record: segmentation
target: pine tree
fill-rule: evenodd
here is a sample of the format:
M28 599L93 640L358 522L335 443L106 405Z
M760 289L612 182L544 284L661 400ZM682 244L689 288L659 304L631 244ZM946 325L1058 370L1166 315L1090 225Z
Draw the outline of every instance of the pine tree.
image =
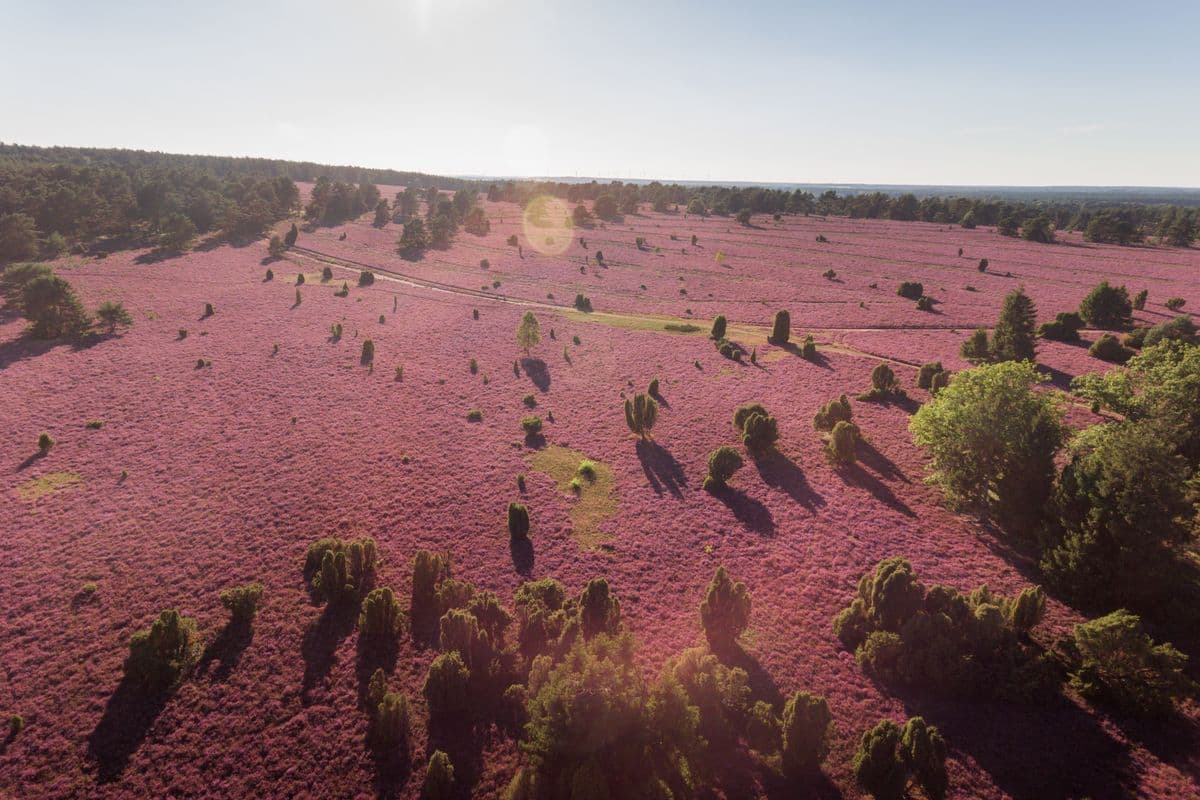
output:
M1035 360L1036 308L1031 298L1025 294L1023 287L1006 296L999 320L995 329L992 342L992 357L994 361Z

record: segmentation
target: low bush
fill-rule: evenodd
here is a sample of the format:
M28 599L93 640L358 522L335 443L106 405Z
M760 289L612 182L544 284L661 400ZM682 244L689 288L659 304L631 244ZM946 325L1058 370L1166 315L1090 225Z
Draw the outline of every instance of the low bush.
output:
M923 311L933 311L934 301L928 296L923 296L918 299L916 305L917 309Z
M810 361L816 357L817 349L814 337L811 335L807 335L803 341L801 348L801 356Z
M322 274L321 278L322 282L326 282L333 279L333 273L331 267L325 266L322 270Z
M987 271L989 264L988 258L982 258L979 262L978 267L978 271L982 273Z
M576 295L573 305L576 310L589 313L593 310L592 304L589 298L580 293Z
M734 473L743 466L744 462L738 451L731 447L721 446L712 451L708 457L708 472L702 487L707 491L714 491L725 486Z
M37 441L37 445L39 452L43 455L47 454L52 447L54 446L55 442L48 432L43 432L39 434Z
M296 275L295 285L298 286L305 284L305 276L302 272Z
M940 361L935 362L928 362L924 364L919 368L917 376L917 387L923 389L928 389L931 387L933 378L936 374L944 371L944 368Z
M374 588L363 597L358 621L361 639L367 644L385 649L393 645L405 626L405 615L393 590L388 587Z
M1084 326L1084 321L1077 312L1059 312L1054 321L1040 325L1037 331L1038 336L1049 340L1067 342L1079 341L1079 332Z
M521 503L510 502L507 511L507 527L512 541L523 541L527 539L530 528L530 519L527 507Z
M1173 297L1166 300L1164 304L1166 308L1172 311L1177 311L1185 305L1185 299L1181 297Z
M898 381L893 370L885 363L879 363L873 370L871 376L871 389L857 397L861 400L885 400L891 398L903 398L905 394Z
M543 429L543 422L540 416L526 416L521 421L521 426L527 436L535 436L541 433Z
M838 422L843 421L848 422L852 420L852 408L845 394L830 401L819 409L814 416L813 423L815 429L822 431L831 431Z
M1158 716L1169 712L1178 698L1186 691L1189 682L1183 671L1187 657L1169 644L1156 644L1144 631L1139 617L1125 610L1121 610L1075 626L1073 642L1077 662L1071 676L1071 685L1085 697L1114 705L1125 713L1140 716Z
M743 444L752 455L763 455L771 449L779 437L777 421L759 404L749 404L738 408L734 416L734 426L741 434Z
M303 574L313 592L331 603L354 600L369 591L374 582L378 560L378 552L374 540L370 538L346 540L335 537L325 537L312 543L307 550Z
M784 773L794 778L810 775L816 771L829 752L829 741L833 730L832 715L824 698L805 692L796 692L786 703L783 710L781 730L782 735L781 748Z
M908 795L907 790L910 785L919 786L924 797L930 800L944 800L948 787L948 777L945 767L947 745L935 726L928 725L920 716L908 719L903 728L891 720L884 720L862 735L859 747L853 758L852 767L858 785L878 800L901 800Z
M1092 356L1101 360L1121 364L1129 360L1134 354L1133 350L1124 346L1116 336L1105 333L1091 345L1088 352Z
M971 335L960 347L960 357L974 364L985 363L991 360L991 347L988 332L985 328L978 328Z
M897 294L902 297L915 301L924 295L924 288L922 283L907 281L901 283L897 290Z
M1156 325L1146 331L1143 344L1147 347L1151 347L1165 341L1171 340L1184 342L1188 344L1196 344L1196 325L1189 316L1184 315Z
M832 429L829 440L825 446L825 455L832 464L849 464L856 462L856 445L860 435L858 427L854 423L847 421L838 421Z
M215 314L213 305L210 303L206 303L204 309L203 317L209 317Z
M1145 304L1148 297L1148 289L1143 289L1135 295L1132 301L1132 308L1135 310L1144 310Z
M219 596L220 603L230 612L233 621L242 623L252 621L256 615L257 610L263 591L263 586L257 582L224 589Z
M360 363L364 365L368 365L373 363L375 352L374 342L370 339L367 339L363 341L360 359Z
M162 690L175 685L190 669L199 654L199 641L194 620L180 615L177 611L169 609L161 612L150 628L135 632L129 642L130 651L124 665L125 676L147 690Z
M822 273L822 276L828 280L834 280L837 276L836 271L831 268Z
M370 271L366 270L361 270L359 276L357 285L361 288L373 285L375 278L374 274Z

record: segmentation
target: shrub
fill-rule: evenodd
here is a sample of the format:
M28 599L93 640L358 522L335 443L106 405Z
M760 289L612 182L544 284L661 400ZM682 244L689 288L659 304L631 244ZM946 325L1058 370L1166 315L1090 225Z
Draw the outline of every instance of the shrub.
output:
M979 262L978 267L978 271L982 273L987 271L989 264L988 258L982 258Z
M1120 610L1074 627L1074 644L1079 656L1078 664L1071 676L1071 685L1087 698L1113 704L1126 713L1142 716L1162 715L1171 710L1174 700L1185 691L1188 683L1183 671L1187 657L1169 644L1157 644L1144 632L1139 617L1124 610Z
M423 220L418 217L414 217L404 224L402 233L398 241L398 253L411 257L419 254L431 245L431 236ZM515 235L510 239L516 239Z
M586 585L578 598L579 620L582 633L588 638L601 634L615 635L620 629L620 602L611 592L608 582L605 578L592 578Z
M1132 303L1124 286L1115 287L1104 281L1092 289L1082 302L1080 308L1080 315L1088 324L1102 328L1119 328L1128 323L1132 313Z
M1037 513L1047 500L1054 473L1054 455L1064 438L1061 403L1053 396L1032 389L1041 379L1031 362L1007 362L959 372L954 380L914 414L909 425L915 443L929 450L931 457L931 481L941 486L950 503L959 507L974 505L996 508L1003 515Z
M362 270L360 273L357 284L360 288L369 286L374 283L375 278L372 272L367 270Z
M268 268L266 271L264 280L267 282L273 281L274 277L273 270Z
M718 315L713 322L709 337L715 341L724 340L727 327L727 321L725 315Z
M347 297L349 292L348 283L344 282L340 290L333 294L337 297ZM299 300L299 296L297 299Z
M1052 221L1044 213L1033 218L1025 221L1021 228L1021 237L1026 240L1042 243L1052 243L1056 240Z
M517 247L518 245L518 238L516 234L512 234L507 238L506 242L508 246Z
M268 253L271 258L281 258L285 253L287 248L282 239L278 235L274 235L269 239L268 249Z
M832 730L832 715L824 698L805 692L797 692L785 703L782 719L782 751L784 771L791 776L798 777L814 772L829 752L829 740Z
M771 448L779 438L777 422L760 404L749 404L739 407L734 413L734 426L741 434L743 444L751 454L761 455Z
M660 383L658 378L653 378L648 385L647 394L656 398L660 397Z
M768 342L778 345L784 345L788 343L790 336L790 315L788 311L784 310L780 310L775 315L771 334L768 338Z
M399 602L391 588L382 587L373 589L363 598L359 618L360 635L367 643L385 648L393 644L396 638L404 629L404 615Z
M960 347L960 355L963 359L976 364L985 363L991 359L991 347L988 332L985 328L978 328L971 335Z
M1148 297L1148 289L1143 289L1135 295L1132 301L1132 310L1144 310L1145 304Z
M29 335L39 339L52 339L64 336L78 337L85 333L90 323L90 319L70 284L64 278L48 274L35 276L23 285L19 307L23 315L31 321Z
M424 550L418 550L414 557L410 616L415 624L436 620L441 613L437 597L438 588L451 577L451 562L449 554L439 554Z
M288 247L294 246L298 237L298 227L293 223L287 232L284 237L284 244Z
M585 478L590 481L595 481L597 476L596 469L596 463L588 459L584 459L580 463L577 469L577 474Z
M527 507L518 503L510 502L507 511L507 525L511 541L522 541L527 539L530 528L530 519Z
M922 296L917 301L916 305L918 310L925 311L933 311L933 299L928 296Z
M1164 304L1166 308L1172 311L1177 311L1185 305L1185 299L1181 297L1173 297L1166 300Z
M368 365L373 363L375 352L374 343L370 338L363 341L361 353L360 363L364 365Z
M478 367L476 359L472 358L469 362L469 372L473 375L478 373Z
M945 370L940 361L936 362L928 362L924 364L919 368L917 378L917 388L930 389L934 375Z
M1196 344L1196 327L1189 316L1183 315L1154 326L1145 331L1143 346L1152 347L1164 341L1176 340L1191 344Z
M431 664L424 684L423 691L432 721L448 723L461 719L469 712L469 690L470 672L457 649L438 655Z
M1083 328L1084 324L1083 320L1077 312L1058 312L1055 321L1042 324L1037 331L1038 336L1050 340L1066 342L1072 342L1079 341L1079 330Z
M531 394L526 394L522 400L523 404L527 407L532 409L538 405L537 401L535 397Z
M827 243L828 239L823 234L818 234L815 238L816 243Z
M883 720L864 734L851 764L859 786L879 800L901 800L910 782L919 785L929 800L944 800L948 786L948 779L944 764L947 754L945 741L935 727L927 725L920 716L908 720L903 728L890 720Z
M263 586L257 582L228 588L220 593L219 598L222 605L230 612L232 620L236 622L248 622L253 620L256 615L258 604L262 596Z
M1121 364L1129 360L1134 354L1133 350L1124 346L1116 336L1106 333L1094 342L1089 348L1090 355L1101 360Z
M296 275L295 285L298 286L305 284L305 277L303 273L300 273Z
M922 283L909 281L906 281L901 283L897 290L898 295L914 301L918 299L924 295L924 288Z
M849 421L838 421L834 426L831 432L830 438L825 447L826 456L833 464L846 464L853 463L856 459L856 443L859 437L858 427Z
M533 312L527 311L523 316L518 326L516 334L517 343L528 354L531 348L539 343L541 339L539 322Z
M900 386L893 370L885 363L880 363L872 370L871 379L871 389L857 397L861 400L880 400L892 397L903 397L904 393Z
M13 739L23 731L25 726L24 718L18 714L14 714L9 717L9 740Z
M41 432L38 437L37 444L39 452L44 455L54 446L55 442L48 432Z
M448 755L441 750L435 750L429 761L420 796L420 800L452 800L455 796L455 777L454 768Z
M99 306L96 312L96 319L102 326L106 327L109 334L115 333L118 327L127 327L133 324L133 318L120 302L106 301Z
M168 609L161 612L150 628L135 632L129 642L130 651L124 665L125 675L146 689L157 690L164 689L173 685L186 674L195 660L199 646L194 619L182 617L177 611Z
M576 309L582 312L590 313L593 309L590 299L580 293L576 295L573 305ZM597 253L599 259L599 250Z
M408 698L402 693L389 691L384 693L374 710L371 729L371 743L380 753L408 752L411 726Z
M815 429L823 431L831 431L838 422L843 421L849 422L852 418L852 408L845 394L830 401L814 414L813 424Z
M632 398L626 398L624 405L625 419L630 430L640 436L643 440L648 439L657 419L658 405L656 401L648 395L643 393L638 393Z
M801 356L809 361L816 357L817 350L814 338L812 335L807 335L804 340L801 347Z
M751 597L745 584L741 581L733 582L722 565L717 570L707 589L705 597L700 607L700 616L707 640L714 649L728 649L734 646L736 640L747 627L751 609Z
M703 486L705 490L710 491L723 487L736 471L742 467L744 462L738 451L731 447L721 446L712 451L708 458L708 474L705 479Z
M831 268L822 273L822 276L828 280L834 280L837 276L836 271Z
M527 436L532 437L541 433L543 428L543 423L540 416L533 415L524 417L521 422L521 426Z

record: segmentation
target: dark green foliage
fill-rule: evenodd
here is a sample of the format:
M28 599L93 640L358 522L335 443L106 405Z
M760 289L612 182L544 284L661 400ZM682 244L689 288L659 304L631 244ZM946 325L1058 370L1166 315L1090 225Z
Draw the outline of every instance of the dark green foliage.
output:
M919 786L928 800L944 800L948 786L948 778L945 768L947 753L946 744L936 727L927 725L922 717L912 717L902 728L891 720L884 720L863 734L859 748L853 759L852 766L858 786L878 800L902 800L910 783Z
M47 454L52 447L54 446L55 442L48 432L41 432L38 437L37 444L39 452L43 455Z
M1172 311L1177 311L1184 306L1186 302L1184 298L1180 297L1173 297L1167 299L1164 303L1166 308Z
M1007 295L992 338L992 360L997 362L1008 361L1035 360L1035 345L1036 306L1021 288Z
M90 325L90 319L70 284L63 278L53 275L37 275L24 284L21 295L20 306L23 315L31 321L29 335L39 339L51 339L64 336L81 337Z
M161 612L150 628L135 632L129 641L130 651L124 666L126 676L146 689L159 690L170 687L183 677L193 664L198 653L199 643L194 619L181 617L177 611L168 609Z
M514 541L527 539L530 526L530 520L527 506L510 501L507 512L507 525L510 537Z
M800 777L810 774L817 770L829 751L829 738L832 732L832 715L824 698L807 692L796 692L785 704L782 717L782 753L784 770L789 776Z
M452 723L469 713L470 695L469 689L470 672L457 649L437 655L430 667L423 688L423 692L432 720L444 723Z
M289 248L295 245L298 237L298 227L293 223L287 232L284 237L284 245Z
M1021 237L1026 240L1042 243L1053 243L1055 239L1055 233L1053 223L1047 215L1041 214L1025 221L1021 228Z
M38 238L36 224L34 218L24 213L15 213L11 214L0 214L0 263L27 261L38 256Z
M984 328L978 328L972 334L960 347L960 355L963 359L976 364L985 363L991 359L991 346L989 340L988 331Z
M274 275L273 270L267 268L265 275L265 281L268 282L272 281L274 279Z
M369 286L374 283L375 277L371 271L367 270L361 270L359 276L357 285L361 288Z
M420 796L420 800L452 800L455 796L455 775L454 768L448 755L440 750L435 750L429 761Z
M521 425L527 436L531 437L536 436L541 433L543 427L543 423L540 416L527 416L522 419Z
M917 309L923 311L932 311L934 304L933 299L928 296L923 296L917 299Z
M1120 328L1127 324L1132 314L1132 303L1124 286L1115 287L1104 281L1091 290L1081 303L1080 315L1090 325L1101 328Z
M22 312L22 302L25 286L36 278L52 276L52 271L48 265L39 263L20 263L10 265L0 272L0 295L5 301L7 306L14 311Z
M398 752L406 754L410 747L411 725L409 705L407 696L400 692L386 691L373 708L371 730L371 745L381 754L393 755Z
M531 657L545 651L551 643L557 643L574 610L574 600L568 601L563 586L552 577L524 583L517 590L514 597L514 605L518 626L518 640L521 652Z
M640 436L643 440L648 439L657 419L658 405L652 396L642 393L638 393L632 398L626 398L624 405L625 419L630 430Z
M884 400L895 397L900 399L905 395L894 372L888 364L880 363L873 368L871 376L871 388L858 396L858 400Z
M269 239L268 249L268 253L271 258L281 258L286 252L287 248L282 239L278 235L274 235Z
M729 577L724 567L720 566L717 570L707 589L705 597L700 607L701 622L708 642L715 649L727 650L735 645L736 640L747 627L751 610L751 597L745 584L741 581L735 582Z
M303 273L299 273L296 277L295 286L299 286L304 284L306 279Z
M359 618L360 636L369 644L385 648L391 646L403 630L405 625L405 618L401 606L392 589L388 587L374 588L363 598Z
M738 451L731 447L721 446L711 452L708 458L708 473L704 482L705 490L711 491L725 486L734 473L743 466L743 460Z
M424 221L419 217L413 217L404 224L402 234L398 241L398 252L402 255L412 257L418 255L431 245L431 237L426 228Z
M322 282L326 282L332 280L333 276L332 270L330 266L325 266L322 270Z
M1144 235L1128 214L1121 212L1113 212L1102 210L1095 214L1087 224L1084 234L1085 241L1100 243L1115 243L1123 245L1144 241Z
M1037 329L1038 336L1050 340L1066 342L1075 342L1080 340L1079 332L1084 326L1084 321L1077 312L1059 312L1054 322L1044 323Z
M828 280L834 280L837 276L836 271L832 269L828 269L821 275Z
M939 360L938 362L929 362L922 365L918 371L917 380L917 384L918 388L927 389L931 387L933 378L936 374L945 371Z
M850 464L856 461L856 445L860 437L859 430L854 423L846 421L838 421L832 429L829 440L825 446L825 453L830 462L836 464Z
M727 324L725 315L718 315L713 322L709 337L715 341L719 341L724 339L726 334Z
M1088 699L1111 704L1126 713L1138 716L1154 716L1166 714L1172 709L1175 700L1185 694L1189 683L1183 671L1187 657L1169 644L1156 644L1143 630L1139 617L1124 610L1118 610L1103 617L1074 626L1074 643L1078 656L1078 662L1071 676L1071 685Z
M410 614L415 626L419 622L428 623L430 619L436 620L442 613L438 600L438 588L451 577L451 562L449 554L439 554L424 550L418 550L414 557Z
M595 201L593 207L593 211L596 216L604 220L611 221L617 216L617 200L610 194L605 193L600 195Z
M741 434L742 442L753 455L761 455L771 448L779 438L777 422L774 417L770 416L762 405L757 403L740 406L735 412L733 422L735 429Z
M1148 289L1143 289L1135 295L1132 301L1132 310L1143 310L1148 297Z
M989 264L988 258L982 258L979 262L978 267L978 271L982 273L987 271Z
M660 386L658 378L653 378L650 382L647 390L647 394L655 398L659 398L659 390Z
M578 601L580 627L584 636L589 638L601 633L615 635L621 630L620 613L620 604L615 595L611 594L608 582L603 578L592 578L582 591Z
M838 422L843 421L850 422L852 418L852 408L845 394L838 398L831 400L816 412L813 421L814 429L822 431L831 431Z
M312 543L307 550L304 571L304 575L314 593L332 603L355 600L372 587L379 557L374 539L366 538L349 541L334 537L326 537Z
M19 714L14 714L9 717L9 738L10 740L14 739L24 730L25 724L24 718Z
M1101 360L1121 364L1129 360L1134 354L1133 350L1124 346L1118 338L1111 334L1105 333L1090 346L1088 351L1090 355Z
M189 217L181 213L174 213L169 215L159 224L158 243L159 247L168 252L177 253L186 250L197 234L196 226ZM271 250L270 254L274 257L276 253Z
M770 343L778 345L784 345L788 343L790 336L790 315L788 311L784 310L780 310L775 314L771 335L767 338Z
M522 400L523 404L527 407L532 409L537 406L537 401L535 397L531 394L527 394Z
M227 588L220 593L219 598L222 605L230 612L232 620L236 622L250 622L255 618L264 587L258 583L251 583L239 586Z
M812 335L807 335L804 340L801 347L801 356L806 359L811 360L815 358L817 350L814 338Z
M360 359L360 364L367 365L372 364L375 356L375 349L373 341L370 338L363 341Z
M897 290L898 295L914 301L918 299L924 295L924 286L919 282L907 281L901 283Z
M114 334L119 327L127 327L133 324L133 319L122 303L113 301L106 301L99 306L96 312L97 322L105 328L109 334Z
M580 311L590 313L593 309L590 299L582 294L577 294L573 304L574 308ZM598 251L597 255L598 259L600 255Z
M1184 315L1156 325L1146 330L1143 342L1144 347L1152 347L1164 341L1174 340L1192 344L1196 344L1196 326L1190 316Z

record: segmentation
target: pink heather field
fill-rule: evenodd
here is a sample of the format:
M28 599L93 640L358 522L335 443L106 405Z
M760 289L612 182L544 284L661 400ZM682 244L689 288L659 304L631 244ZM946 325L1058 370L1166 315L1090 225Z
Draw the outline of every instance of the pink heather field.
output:
M928 393L915 387L916 366L931 360L963 370L957 347L974 327L994 325L1005 294L1023 285L1043 322L1072 309L1102 279L1150 294L1138 321L1152 325L1174 316L1162 304L1174 295L1200 307L1200 249L1095 245L1065 232L1051 246L929 223L760 215L746 228L727 218L645 213L582 231L557 255L529 238L516 204L485 203L491 230L410 261L395 253L400 226L371 227L371 214L344 225L305 231L285 258L266 263L266 242L203 249L149 264L140 251L54 262L89 307L120 299L136 320L127 332L79 346L29 341L24 320L0 310L0 598L0 706L21 710L27 729L0 753L0 798L371 797L379 791L361 709L354 626L330 625L306 588L301 570L309 543L324 535L373 536L382 556L378 580L408 600L417 549L449 551L455 574L509 602L523 580L553 576L576 594L590 577L608 576L650 679L666 659L704 641L697 609L719 564L751 589L754 609L743 642L752 687L776 701L804 689L826 696L836 726L816 797L859 797L850 765L861 733L880 719L922 715L946 736L952 798L1200 796L1200 711L1188 704L1175 725L1134 727L1066 690L1055 702L1022 706L896 692L868 678L833 633L830 619L851 601L859 577L886 556L905 555L924 582L1014 595L1032 584L1033 566L978 519L947 510L908 431L908 419ZM196 618L206 648L192 677L159 703L119 690L129 639L166 607ZM852 402L864 439L856 466L836 469L827 463L811 416L832 397L865 391L879 362L890 363L909 395L903 403ZM708 452L736 441L731 414L746 402L762 402L780 422L778 454L745 465L719 497L702 490ZM524 758L511 736L485 731L452 755L474 798L498 797ZM414 705L414 765L429 758L422 683L436 651L402 639L393 682ZM1038 342L1050 392L1109 365L1087 355L1099 332L1086 330L1081 345ZM714 797L783 797L748 750L734 755ZM219 591L252 580L265 586L252 634L229 635ZM652 442L640 442L626 426L621 402L656 377L663 399ZM551 465L564 452L596 461L611 477L575 497ZM820 351L813 361L765 341L778 309L790 310L793 341L813 333ZM717 313L730 319L730 339L757 353L757 366L724 359L706 336ZM504 509L515 499L530 507L532 551L510 549ZM1049 645L1084 617L1052 599L1034 638ZM526 358L513 335L526 310L538 317L543 339ZM895 293L901 281L920 281L937 304L927 313ZM544 442L527 443L519 422L533 412L545 418ZM419 796L421 766L394 790L401 799ZM1072 406L1068 419L1078 427L1097 420L1086 407ZM365 339L375 343L374 368L359 364ZM591 315L570 308L577 293L591 298ZM663 325L692 321L699 332L671 333ZM42 430L56 441L44 456L35 445ZM375 271L374 285L357 287L360 268Z

